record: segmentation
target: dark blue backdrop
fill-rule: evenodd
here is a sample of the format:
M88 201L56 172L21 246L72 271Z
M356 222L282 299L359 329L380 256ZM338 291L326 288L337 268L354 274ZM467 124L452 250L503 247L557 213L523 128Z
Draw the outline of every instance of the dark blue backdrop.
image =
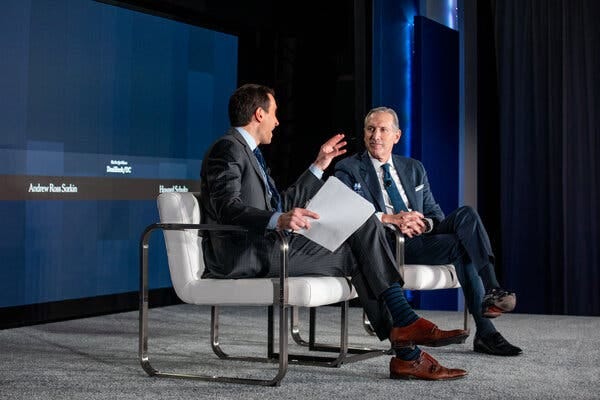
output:
M237 37L92 1L10 0L3 2L0 18L0 154L2 161L0 168L0 218L3 222L0 244L0 308L135 291L138 285L138 240L144 226L157 221L155 198L159 190L153 179L159 179L166 184L198 180L201 159L207 145L228 127L226 103L237 82ZM72 201L67 194L58 193L54 199L37 199L27 189L30 182L48 179L59 184L77 176L83 183ZM151 288L170 286L168 269L152 271ZM107 173L110 162L126 162L133 170L129 173ZM100 177L124 189L112 193L92 184ZM127 185L143 185L148 181L151 192L129 196ZM166 261L163 253L156 251L157 261ZM155 234L153 247L163 238Z

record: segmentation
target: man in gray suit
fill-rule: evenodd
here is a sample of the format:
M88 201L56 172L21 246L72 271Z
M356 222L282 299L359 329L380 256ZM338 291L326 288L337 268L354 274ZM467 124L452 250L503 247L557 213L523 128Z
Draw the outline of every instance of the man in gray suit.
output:
M468 308L474 318L477 329L474 341L474 351L503 356L514 356L521 353L521 349L510 344L495 328L489 318L494 318L514 309L516 302L516 295L500 288L494 270L494 257L487 233L477 212L471 207L460 207L446 217L435 200L429 184L424 166L417 160L392 154L393 147L402 136L395 110L385 107L371 109L365 118L364 131L365 152L348 157L338 162L335 167L335 176L372 203L378 212L377 216L383 223L393 225L407 237L405 244L405 261L410 264L454 264L467 301Z
M230 98L228 111L232 128L214 143L207 152L202 163L200 205L202 213L202 223L230 224L243 226L248 229L248 233L211 232L203 237L203 248L206 265L205 276L215 278L237 278L275 276L279 270L279 261L272 230L291 231L310 227L310 219L318 219L319 215L301 207L324 185L321 176L334 158L346 152L342 134L335 135L322 145L314 163L287 190L279 191L270 175L258 146L271 143L274 128L279 124L276 115L277 106L272 89L261 85L247 84L237 89ZM290 234L290 276L319 275L350 277L369 318L381 340L389 339L397 355L390 360L390 378L439 380L459 378L467 374L465 370L445 368L417 346L441 346L454 343L463 343L469 333L463 330L443 331L426 319L418 317L405 300L400 287L402 281L385 235L385 228L373 214L336 252L331 252L301 235Z

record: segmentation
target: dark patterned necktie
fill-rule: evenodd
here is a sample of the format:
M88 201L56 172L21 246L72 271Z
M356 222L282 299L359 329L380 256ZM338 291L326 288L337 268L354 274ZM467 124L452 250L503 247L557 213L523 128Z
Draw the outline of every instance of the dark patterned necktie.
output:
M395 214L401 211L408 211L406 206L392 177L389 169L390 165L386 163L381 166L383 170L383 178L384 186L389 196L393 206Z
M271 179L269 179L267 171L266 163L261 151L257 146L253 151L256 158L263 171L269 193L271 196L271 201L272 207L278 211L282 211L281 199L280 195Z

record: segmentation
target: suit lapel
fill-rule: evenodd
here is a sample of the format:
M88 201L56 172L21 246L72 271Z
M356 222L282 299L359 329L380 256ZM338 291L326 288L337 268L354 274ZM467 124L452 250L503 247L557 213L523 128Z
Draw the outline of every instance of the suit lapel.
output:
M253 152L248 145L246 141L237 130L233 129L230 132L235 139L242 145L247 156L256 173L261 180L264 180L261 172L261 168Z
M371 194L372 198L376 200L377 209L385 213L386 209L385 204L378 177L374 167L370 158L366 150L361 156L360 173L364 181L367 188Z
M262 168L259 164L257 159L253 152L248 145L246 141L237 130L232 128L230 132L235 139L242 144L244 151L250 162L260 182L262 182L263 191L265 199L265 202L268 206L270 203L270 198L269 200L268 190L265 183L262 172Z
M407 164L403 162L400 157L393 155L392 157L394 165L408 200L410 204L410 209L418 211L422 211L422 205L418 204L416 200L415 183L411 176L410 172L407 168Z

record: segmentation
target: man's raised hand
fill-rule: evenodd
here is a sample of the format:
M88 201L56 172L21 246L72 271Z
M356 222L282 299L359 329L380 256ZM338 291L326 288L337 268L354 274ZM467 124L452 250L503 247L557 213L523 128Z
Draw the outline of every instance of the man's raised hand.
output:
M330 164L333 159L343 154L347 151L344 147L346 146L347 142L343 140L345 135L342 133L335 135L328 140L322 145L315 161L314 165L324 171Z

